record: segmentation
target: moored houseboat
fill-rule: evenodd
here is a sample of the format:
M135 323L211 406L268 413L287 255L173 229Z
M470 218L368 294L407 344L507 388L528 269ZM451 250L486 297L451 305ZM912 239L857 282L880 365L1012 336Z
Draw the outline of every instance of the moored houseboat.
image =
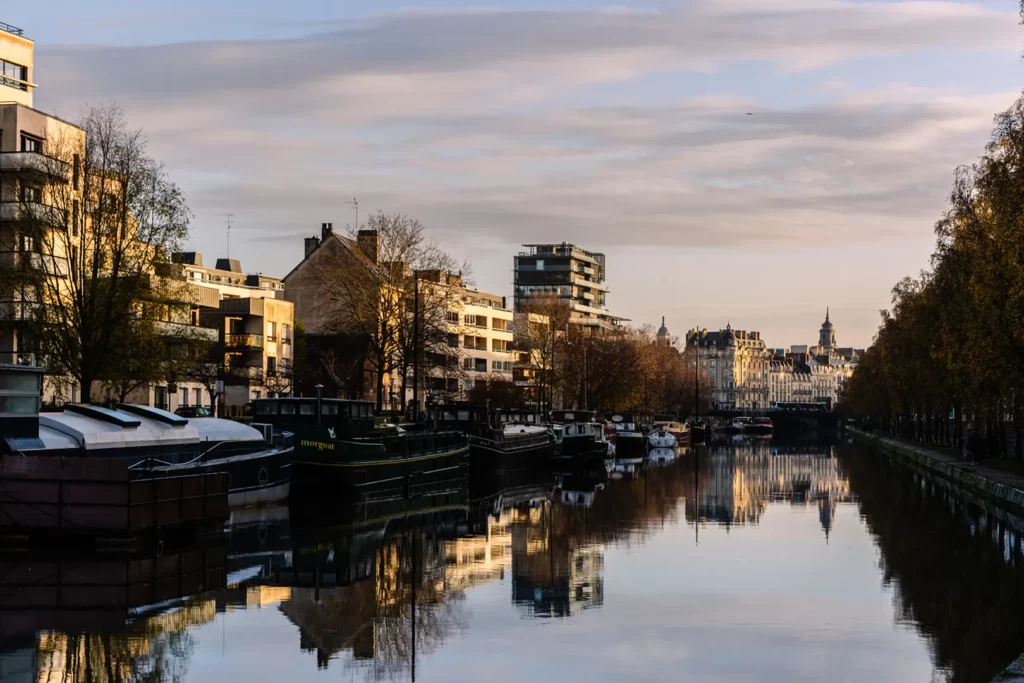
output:
M287 499L292 452L291 435L273 432L269 427L264 431L236 422L214 418L188 419L154 407L129 404L110 406L70 404L57 411L39 413L38 408L41 385L33 384L40 369L0 365L0 386L10 387L20 384L26 391L18 397L5 390L5 404L9 409L17 399L25 403L20 413L8 412L1 415L0 452L7 455L32 457L85 458L95 462L116 461L110 468L122 467L126 470L125 481L135 481L219 474L226 476L229 507L239 507Z
M550 426L524 420L526 416L506 411L494 410L464 402L428 406L428 421L438 429L454 430L468 435L471 458L471 468L475 471L487 471L542 467L547 466L560 448L553 430Z
M469 448L466 436L460 432L427 430L401 433L396 429L376 429L373 404L367 401L308 398L273 398L253 401L254 418L295 434L295 455L292 467L291 500L311 501L328 499L345 505L373 500L415 497L419 489L433 487L448 481L464 483L467 473Z
M612 420L615 430L614 440L615 446L615 458L619 462L629 461L639 463L643 461L647 450L647 441L636 416L632 415L613 415Z

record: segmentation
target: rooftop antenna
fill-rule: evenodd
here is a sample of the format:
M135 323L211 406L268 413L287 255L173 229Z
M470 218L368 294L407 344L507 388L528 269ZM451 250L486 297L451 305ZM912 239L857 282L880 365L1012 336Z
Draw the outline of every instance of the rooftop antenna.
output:
M226 219L227 247L227 258L230 258L230 231L232 227L233 213L220 214Z
M355 211L355 230L359 231L358 210L358 202L356 198L354 198L350 201L343 202L345 205L352 206Z

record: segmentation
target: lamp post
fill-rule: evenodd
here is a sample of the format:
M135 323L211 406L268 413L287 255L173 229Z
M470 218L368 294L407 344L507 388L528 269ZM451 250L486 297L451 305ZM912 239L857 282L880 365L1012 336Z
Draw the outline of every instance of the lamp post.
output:
M322 392L323 388L324 388L322 384L317 384L315 388L317 392L317 425L321 424L322 414Z

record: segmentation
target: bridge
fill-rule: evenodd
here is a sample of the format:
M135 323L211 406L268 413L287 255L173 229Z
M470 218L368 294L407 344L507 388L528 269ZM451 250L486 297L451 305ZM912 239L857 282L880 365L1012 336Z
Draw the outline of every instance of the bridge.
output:
M814 408L774 408L757 414L769 417L772 421L776 433L793 434L799 434L815 431L822 433L836 430L839 425L839 416L834 410L827 410L822 406ZM707 417L717 422L723 422L739 417L750 416L751 412L731 409L713 409L707 412Z

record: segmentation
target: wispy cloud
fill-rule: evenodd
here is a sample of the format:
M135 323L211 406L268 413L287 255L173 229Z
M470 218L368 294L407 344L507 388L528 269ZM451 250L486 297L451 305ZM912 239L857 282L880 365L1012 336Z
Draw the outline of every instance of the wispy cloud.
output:
M586 243L709 246L801 243L826 236L835 243L926 233L942 206L953 168L978 154L995 112L1010 104L1014 92L968 93L930 83L890 82L876 74L870 87L826 73L829 67L932 49L1016 56L1020 43L1016 14L953 2L843 2L835 0L697 0L664 3L659 11L614 10L568 11L439 10L393 13L322 25L322 32L298 39L218 41L135 47L38 45L39 105L70 116L85 102L115 99L146 129L156 154L168 161L197 211L200 248L217 243L204 234L219 213L232 211L254 229L253 238L278 240L292 259L301 249L296 238L324 219L345 222L342 201L356 194L363 206L416 213L440 238L461 241L468 234L511 242L557 237ZM688 74L718 74L745 64L755 65L783 90L793 87L794 105L763 101L746 88L724 80L715 92L691 93L680 79ZM244 256L253 268L287 271L277 261L254 243ZM649 78L642 100L615 93ZM585 96L596 86L609 89L599 102ZM807 74L822 70L818 86L807 88Z

